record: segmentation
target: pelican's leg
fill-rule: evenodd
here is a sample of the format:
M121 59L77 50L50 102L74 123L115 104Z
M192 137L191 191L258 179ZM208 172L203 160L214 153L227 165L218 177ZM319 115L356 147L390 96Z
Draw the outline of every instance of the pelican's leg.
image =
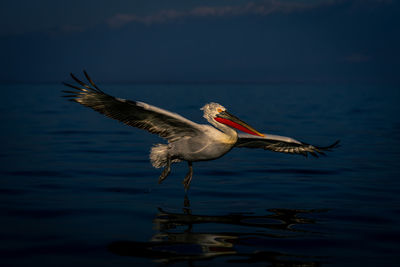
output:
M167 159L167 164L160 176L158 181L159 185L164 179L166 179L169 174L170 174L171 170L171 159L169 156Z
M191 180L192 180L193 172L192 162L188 161L189 170L183 181L184 187L186 192L189 189Z

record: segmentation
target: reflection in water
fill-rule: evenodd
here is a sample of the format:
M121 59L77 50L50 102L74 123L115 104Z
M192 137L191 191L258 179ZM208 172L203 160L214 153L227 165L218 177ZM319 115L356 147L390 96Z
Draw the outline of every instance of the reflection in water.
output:
M287 252L277 252L281 250L287 251L302 245L303 238L307 236L319 236L320 233L300 229L300 225L311 225L316 224L315 219L304 217L304 214L312 214L324 211L320 210L278 209L269 209L267 215L258 216L247 213L238 213L218 216L200 215L193 214L187 197L185 197L183 213L172 213L159 209L159 213L154 220L155 227L159 232L153 236L149 242L121 241L112 242L109 246L109 250L117 255L151 258L161 262L169 263L179 261L193 261L210 259L221 256L230 256L226 258L226 263L242 263L265 262L277 266L319 266L324 257L307 255L291 254ZM221 225L223 229L234 229L239 231L210 231L210 226L216 226ZM205 231L194 230L194 226L206 224ZM290 245L284 245L286 241Z

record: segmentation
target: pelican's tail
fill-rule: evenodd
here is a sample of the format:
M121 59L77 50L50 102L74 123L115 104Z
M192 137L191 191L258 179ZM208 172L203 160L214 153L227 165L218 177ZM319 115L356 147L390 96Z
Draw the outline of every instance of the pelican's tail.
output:
M155 144L151 149L150 156L150 160L152 164L153 167L158 168L165 167L167 164L169 155L168 151L169 147L167 144ZM172 157L171 163L180 162L181 160Z
M150 160L154 168L159 168L163 167L167 165L168 155L168 145L164 144L155 144L151 149L150 156Z
M150 156L150 160L153 167L158 168L165 167L167 164L169 155L168 154L168 145L164 144L155 144L151 149Z

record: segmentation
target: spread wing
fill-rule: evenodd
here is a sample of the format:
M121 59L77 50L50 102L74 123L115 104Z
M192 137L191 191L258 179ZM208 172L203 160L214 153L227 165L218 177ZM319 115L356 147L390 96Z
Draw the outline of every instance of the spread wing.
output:
M141 102L122 99L114 97L105 93L99 89L85 71L83 71L90 85L88 85L81 81L72 74L71 77L80 85L74 85L67 83L63 84L74 89L73 91L63 91L70 100L91 108L98 112L131 126L140 128L159 135L171 142L185 136L193 136L197 134L201 131L201 125L193 122L175 113Z
M318 158L318 154L325 155L324 151L328 151L339 146L339 140L328 146L324 147L315 146L287 137L275 135L264 134L264 137L245 134L239 133L237 142L235 145L236 147L259 148L264 148L262 149L278 152L294 154L301 154L307 157L308 153Z

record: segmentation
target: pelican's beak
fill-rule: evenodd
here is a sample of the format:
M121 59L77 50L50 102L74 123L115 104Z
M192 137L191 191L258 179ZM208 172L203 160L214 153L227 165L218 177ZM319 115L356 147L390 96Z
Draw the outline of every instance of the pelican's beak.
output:
M226 111L220 111L222 112L218 113L214 119L219 122L239 130L253 135L264 137L264 135L256 130L252 127L238 118L231 114Z

